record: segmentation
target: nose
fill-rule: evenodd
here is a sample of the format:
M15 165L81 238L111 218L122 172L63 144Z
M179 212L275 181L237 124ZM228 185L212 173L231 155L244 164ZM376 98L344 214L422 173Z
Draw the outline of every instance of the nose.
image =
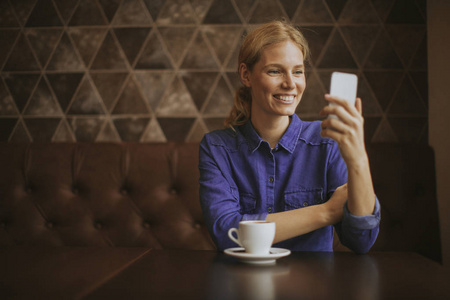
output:
M291 90L295 88L295 82L293 76L294 75L287 73L289 74L285 74L284 79L282 84L282 88L284 89Z

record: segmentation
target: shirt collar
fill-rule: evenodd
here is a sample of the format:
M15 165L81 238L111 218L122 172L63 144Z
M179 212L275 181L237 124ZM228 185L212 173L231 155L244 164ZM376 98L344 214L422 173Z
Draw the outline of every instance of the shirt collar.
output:
M290 124L284 135L283 135L278 144L284 148L291 153L293 153L299 139L300 134L302 130L302 122L299 117L295 114L291 117L292 119Z
M280 146L287 150L288 152L293 153L298 141L302 128L302 122L296 114L291 117L291 121L286 131L280 140L278 144ZM243 125L242 125L240 129L249 146L249 149L252 153L258 149L264 140L260 137L254 128L250 120Z

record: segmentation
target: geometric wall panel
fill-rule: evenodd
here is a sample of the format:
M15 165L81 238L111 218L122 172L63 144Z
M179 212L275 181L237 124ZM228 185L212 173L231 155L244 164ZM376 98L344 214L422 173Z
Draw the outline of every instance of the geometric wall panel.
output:
M26 116L43 116L47 117L56 116L62 116L63 113L56 99L52 94L50 89L47 83L43 77L41 79L35 90L33 94L29 100L25 109L23 113L25 117Z
M26 34L27 38L39 61L41 66L45 66L50 56L61 37L63 31L60 29L49 29L31 28L26 30Z
M90 75L93 82L105 106L107 111L111 111L115 102L119 95L125 80L129 75L125 72L113 73L107 72L91 72Z
M205 132L222 127L232 105L235 91L241 84L236 74L238 53L242 36L258 24L271 19L286 18L300 28L307 39L311 50L311 60L306 69L307 86L296 112L303 120L318 120L320 111L326 103L323 96L328 90L332 71L353 72L359 77L358 96L362 97L366 142L427 143L428 118L427 47L426 2L422 0L244 0L200 0L192 1L170 0L2 0L0 6L0 140L11 142L109 142L132 141L139 142L200 141Z
M313 0L304 0L301 5L296 14L293 20L297 23L307 24L312 23L333 24L333 20L327 8L326 4L321 1Z
M47 70L51 71L55 70L60 71L64 70L74 72L80 72L84 71L83 63L82 61L76 52L75 48L66 32L64 33L60 40L59 44L57 45L52 57L51 57L47 67Z
M85 0L81 0L76 7L71 18L69 22L69 26L89 26L102 25L106 25L107 23L104 17L104 15L100 9L98 4L96 2L98 1Z
M100 99L94 89L92 84L86 77L80 85L68 109L67 114L70 115L101 115L106 114L102 104Z
M137 85L134 81L132 77L129 79L117 101L111 113L111 114L115 115L119 114L126 115L132 115L149 114L150 112L143 97L140 93Z
M152 21L150 16L148 12L145 8L143 3L139 0L129 0L127 1L122 1L116 12L113 21L112 19L112 24L117 26L124 25L129 25L140 26L151 25Z
M22 112L24 108L36 86L40 77L40 74L18 74L20 73L13 74L4 74L3 78L19 112Z
M97 70L118 70L123 71L127 69L127 66L123 55L116 41L111 32L108 32L93 61L90 69Z
M81 73L59 73L51 74L51 73L46 75L46 76L62 110L66 111L67 108L80 84L83 74Z
M182 27L158 27L159 31L164 41L164 43L176 65L180 64L187 47L189 46L192 40L193 35L196 30L196 26L184 26Z
M8 92L5 85L1 82L0 83L0 115L5 116L17 115L17 111L15 107L14 102L11 96Z
M358 67L352 55L343 38L338 31L334 31L328 41L328 48L325 50L321 60L318 65L318 68L354 69Z
M17 122L17 118L0 118L0 126L2 129L0 132L0 141L4 142L7 141L13 130Z
M204 24L240 24L241 21L235 10L231 1L214 0L207 14L204 19ZM240 2L248 2L246 1L237 1Z
M150 35L140 52L141 54L138 56L136 64L136 69L172 69L172 64L170 61L168 54L166 54L163 44L159 37L157 32L153 31Z
M64 24L67 24L74 11L75 8L78 1L74 0L54 0L55 5L59 13Z
M18 29L0 29L0 40L2 41L0 45L0 67L2 66L8 56L9 53L17 37L20 32Z
M33 11L31 13L25 26L30 27L53 27L62 26L63 24L60 19L55 7L52 1L42 0L38 0L34 7Z
M11 51L9 57L8 57L2 71L39 71L40 68L32 51L23 33L21 33L16 43L12 49L7 49Z
M73 42L73 44L83 61L85 66L89 66L103 41L108 30L104 28L96 28L74 27L69 27L68 32L70 37Z
M287 17L284 12L284 11L277 2L279 1L270 0L265 1L259 1L254 9L253 13L248 23L257 24L267 22L275 18Z

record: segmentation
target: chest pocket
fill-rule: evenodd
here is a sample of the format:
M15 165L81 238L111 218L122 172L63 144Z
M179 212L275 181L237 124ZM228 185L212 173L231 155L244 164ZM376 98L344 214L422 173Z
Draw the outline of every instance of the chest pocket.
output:
M240 211L241 214L250 214L255 212L256 208L257 198L253 195L249 193L238 191L237 189L231 188L233 196L237 199L239 199Z
M320 204L324 202L323 193L323 189L304 189L306 190L301 190L290 192L285 192L284 198L285 210L291 210L299 208L307 207L308 206Z

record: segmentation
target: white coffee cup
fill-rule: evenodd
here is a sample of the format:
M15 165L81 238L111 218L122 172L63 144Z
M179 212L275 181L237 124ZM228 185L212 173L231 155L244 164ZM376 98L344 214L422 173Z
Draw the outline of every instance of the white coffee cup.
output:
M247 253L261 255L265 255L269 254L270 249L272 245L275 235L275 222L257 221L241 221L239 224L239 229L235 228L231 228L228 232L228 235L230 239L239 245L244 248ZM237 238L232 235L235 231Z

